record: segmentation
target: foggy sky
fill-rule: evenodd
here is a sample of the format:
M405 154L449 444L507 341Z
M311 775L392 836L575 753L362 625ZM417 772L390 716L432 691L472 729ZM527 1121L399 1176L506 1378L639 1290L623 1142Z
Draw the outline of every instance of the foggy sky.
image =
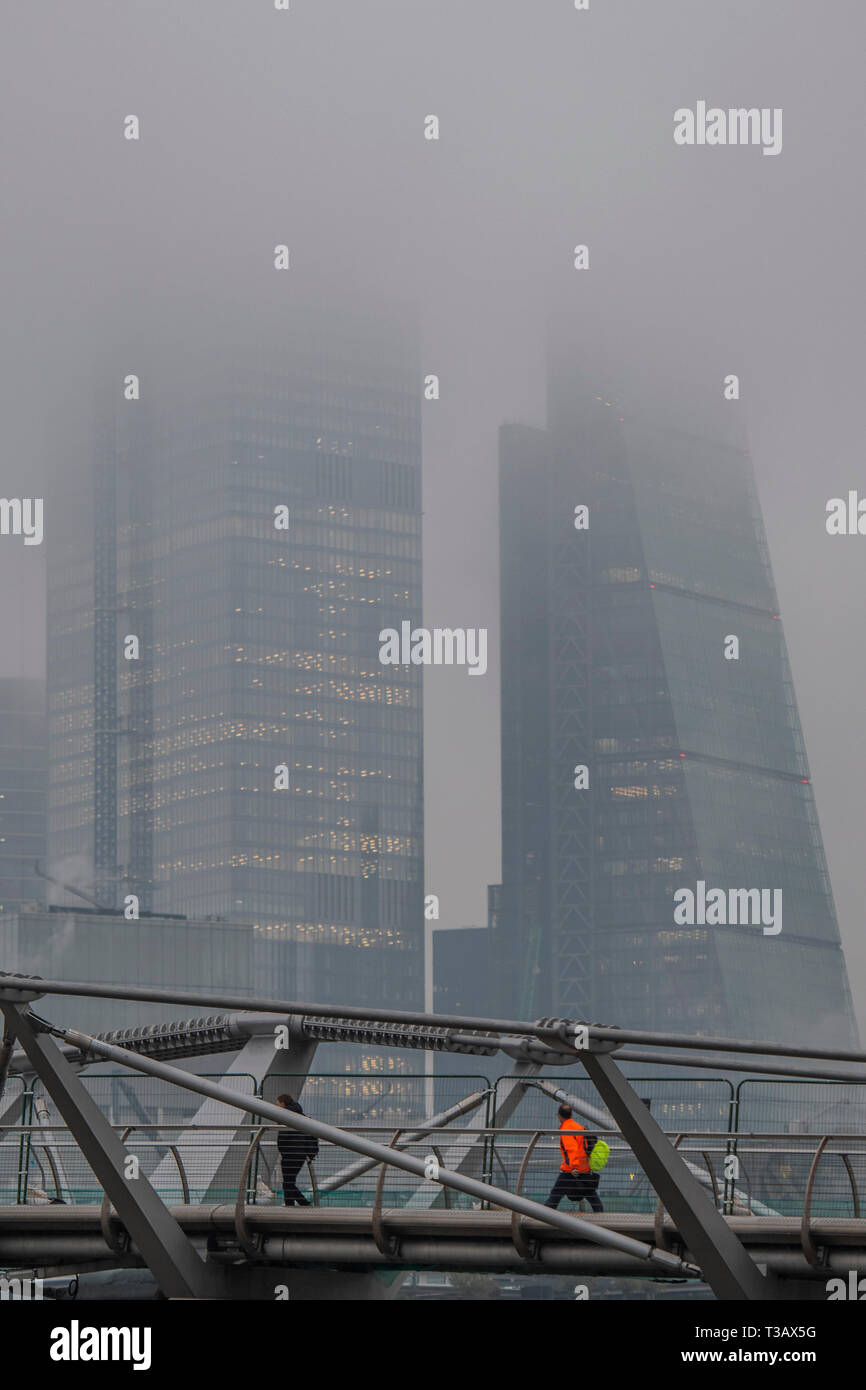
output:
M742 423L749 437L860 1028L866 1032L866 943L861 925L863 629L866 538L829 538L824 527L826 500L866 486L861 447L864 364L863 7L854 0L594 0L585 14L569 0L292 0L289 13L274 12L271 0L202 0L11 5L4 6L0 101L3 196L3 496L40 496L49 452L62 447L48 416L84 399L107 342L122 341L118 382L138 341L168 340L194 357L209 352L209 333L190 305L243 303L251 316L284 300L287 318L305 280L350 286L385 301L418 304L425 370L441 376L441 401L424 404L425 624L491 629L488 676L469 680L459 667L425 671L427 891L440 894L443 927L484 921L486 884L499 879L497 426L504 420L544 423L544 327L551 310L571 316L590 341L615 342L626 375L651 361L675 400L680 383L740 374ZM4 674L42 674L44 550L0 537L0 633ZM673 141L673 111L705 99L710 105L783 108L783 152L769 159L756 148L678 148ZM273 271L274 244L290 245L292 271ZM590 245L590 271L572 270L572 247ZM140 142L122 139L124 115L140 116ZM423 139L424 116L440 118L440 141Z

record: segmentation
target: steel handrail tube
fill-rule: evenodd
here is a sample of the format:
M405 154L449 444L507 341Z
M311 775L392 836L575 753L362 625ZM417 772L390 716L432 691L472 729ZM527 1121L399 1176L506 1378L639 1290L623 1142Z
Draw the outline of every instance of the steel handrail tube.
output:
M623 1050L616 1055L620 1063L630 1062L654 1065L705 1069L717 1071L721 1068L732 1070L743 1070L798 1080L830 1080L861 1084L866 1083L866 1074L850 1072L823 1066L815 1068L789 1066L749 1060L739 1060L720 1056L704 1057L688 1054L680 1057L632 1048ZM799 1055L808 1057L816 1055L805 1051ZM768 1054L772 1054L774 1049L767 1047Z
M526 1036L546 1041L551 1037L551 1019L531 1022L364 1007L269 999L231 994L217 994L150 986L135 986L47 979L0 972L0 989L40 995L59 994L153 1002L198 1004L250 1013L270 1013L388 1023L397 1023ZM866 1062L866 1051L850 1049L816 1049L752 1040L706 1037L620 1028L562 1019L562 1032L576 1037L578 1029L587 1031L588 1038L598 1042L633 1043L682 1048L860 1062ZM493 1039L473 1039L480 1043L497 1041ZM580 1049L574 1048L575 1059L580 1059Z
M814 1149L808 1142L815 1135L775 1131L681 1130L664 1130L665 1137L672 1138L683 1132L685 1141L711 1140L710 1148L720 1152L728 1140L769 1141L764 1149L756 1149L750 1144L746 1147L749 1152L773 1153L778 1152L813 1154ZM516 1138L539 1133L542 1137L559 1138L561 1128L513 1127L457 1128L456 1127L420 1126L405 1126L403 1143L420 1143L424 1137L435 1135L451 1138ZM176 1122L135 1122L135 1132L156 1131L182 1132L184 1136L226 1131L226 1123L199 1124ZM47 1125L0 1125L0 1139L18 1134L69 1134L69 1127L63 1123ZM376 1134L393 1134L393 1125L356 1125L342 1129L339 1133ZM832 1135L832 1142L859 1142L866 1145L866 1133L839 1133ZM594 1126L592 1132L600 1137L604 1136L623 1139L620 1129ZM126 1126L118 1122L112 1126L120 1134ZM154 1141L169 1149L169 1141ZM512 1147L524 1147L516 1143Z

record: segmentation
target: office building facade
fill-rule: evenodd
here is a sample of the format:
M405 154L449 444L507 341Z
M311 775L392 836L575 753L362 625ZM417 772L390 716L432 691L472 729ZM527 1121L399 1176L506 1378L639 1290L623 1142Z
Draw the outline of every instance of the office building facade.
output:
M421 618L420 386L413 334L401 326L346 319L325 331L308 315L285 341L213 354L172 371L153 366L146 391L101 410L95 458L64 510L64 529L50 555L48 680L51 727L50 846L54 861L83 861L109 907L134 894L143 909L238 922L280 947L273 991L313 1000L417 1005L423 997L423 803L421 674L418 668L380 666L379 629Z
M783 1039L811 1035L850 1044L857 1034L811 781L750 461L742 446L650 410L634 416L610 394L597 395L562 364L552 373L548 429L506 426L501 433L502 790L502 884L492 887L490 916L502 1007L528 1017L553 1014L652 1029ZM701 913L702 895L717 890L777 890L782 929ZM686 888L698 904L693 922L674 916Z
M0 682L0 914L14 912L22 903L43 896L44 884L36 872L37 863L43 867L46 839L46 745L45 686L42 680L25 678L2 678Z

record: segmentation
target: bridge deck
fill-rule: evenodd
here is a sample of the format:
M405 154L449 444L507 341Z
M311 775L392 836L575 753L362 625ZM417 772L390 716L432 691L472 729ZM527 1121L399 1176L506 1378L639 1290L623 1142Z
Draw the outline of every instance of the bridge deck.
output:
M369 1207L294 1207L253 1205L246 1207L245 1220L248 1231L266 1236L302 1237L326 1241L330 1237L371 1237L374 1215ZM382 1222L389 1235L408 1239L419 1238L488 1241L511 1239L512 1217L504 1210L420 1209L401 1207L382 1210ZM102 1208L97 1204L78 1205L0 1206L0 1264L6 1242L26 1232L44 1237L99 1233ZM800 1246L801 1228L800 1217L729 1216L724 1219L745 1245ZM195 1237L234 1235L236 1214L234 1204L174 1205L168 1209L186 1232ZM810 1224L815 1245L866 1249L866 1218L840 1217L814 1217ZM602 1214L580 1213L583 1220L652 1244L656 1236L652 1214L606 1212ZM519 1221L527 1239L577 1247L589 1244L526 1216ZM662 1223L666 1240L676 1241L678 1231L667 1215Z

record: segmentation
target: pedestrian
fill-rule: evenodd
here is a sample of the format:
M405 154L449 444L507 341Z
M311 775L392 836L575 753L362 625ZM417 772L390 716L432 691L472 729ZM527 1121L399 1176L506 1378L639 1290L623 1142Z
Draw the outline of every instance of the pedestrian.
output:
M285 1206L293 1206L296 1202L300 1207L311 1204L297 1186L297 1176L306 1158L314 1158L318 1153L318 1142L316 1138L293 1128L281 1125L278 1130L277 1143L281 1162L284 1200ZM288 1093L277 1096L276 1105L298 1114L304 1113L299 1103Z
M591 1171L587 1147L583 1134L583 1127L573 1119L571 1107L561 1104L557 1110L560 1121L560 1148L562 1156L561 1169L545 1205L556 1209L564 1196L577 1203L586 1198L594 1212L601 1212L605 1209L598 1195L599 1173Z

